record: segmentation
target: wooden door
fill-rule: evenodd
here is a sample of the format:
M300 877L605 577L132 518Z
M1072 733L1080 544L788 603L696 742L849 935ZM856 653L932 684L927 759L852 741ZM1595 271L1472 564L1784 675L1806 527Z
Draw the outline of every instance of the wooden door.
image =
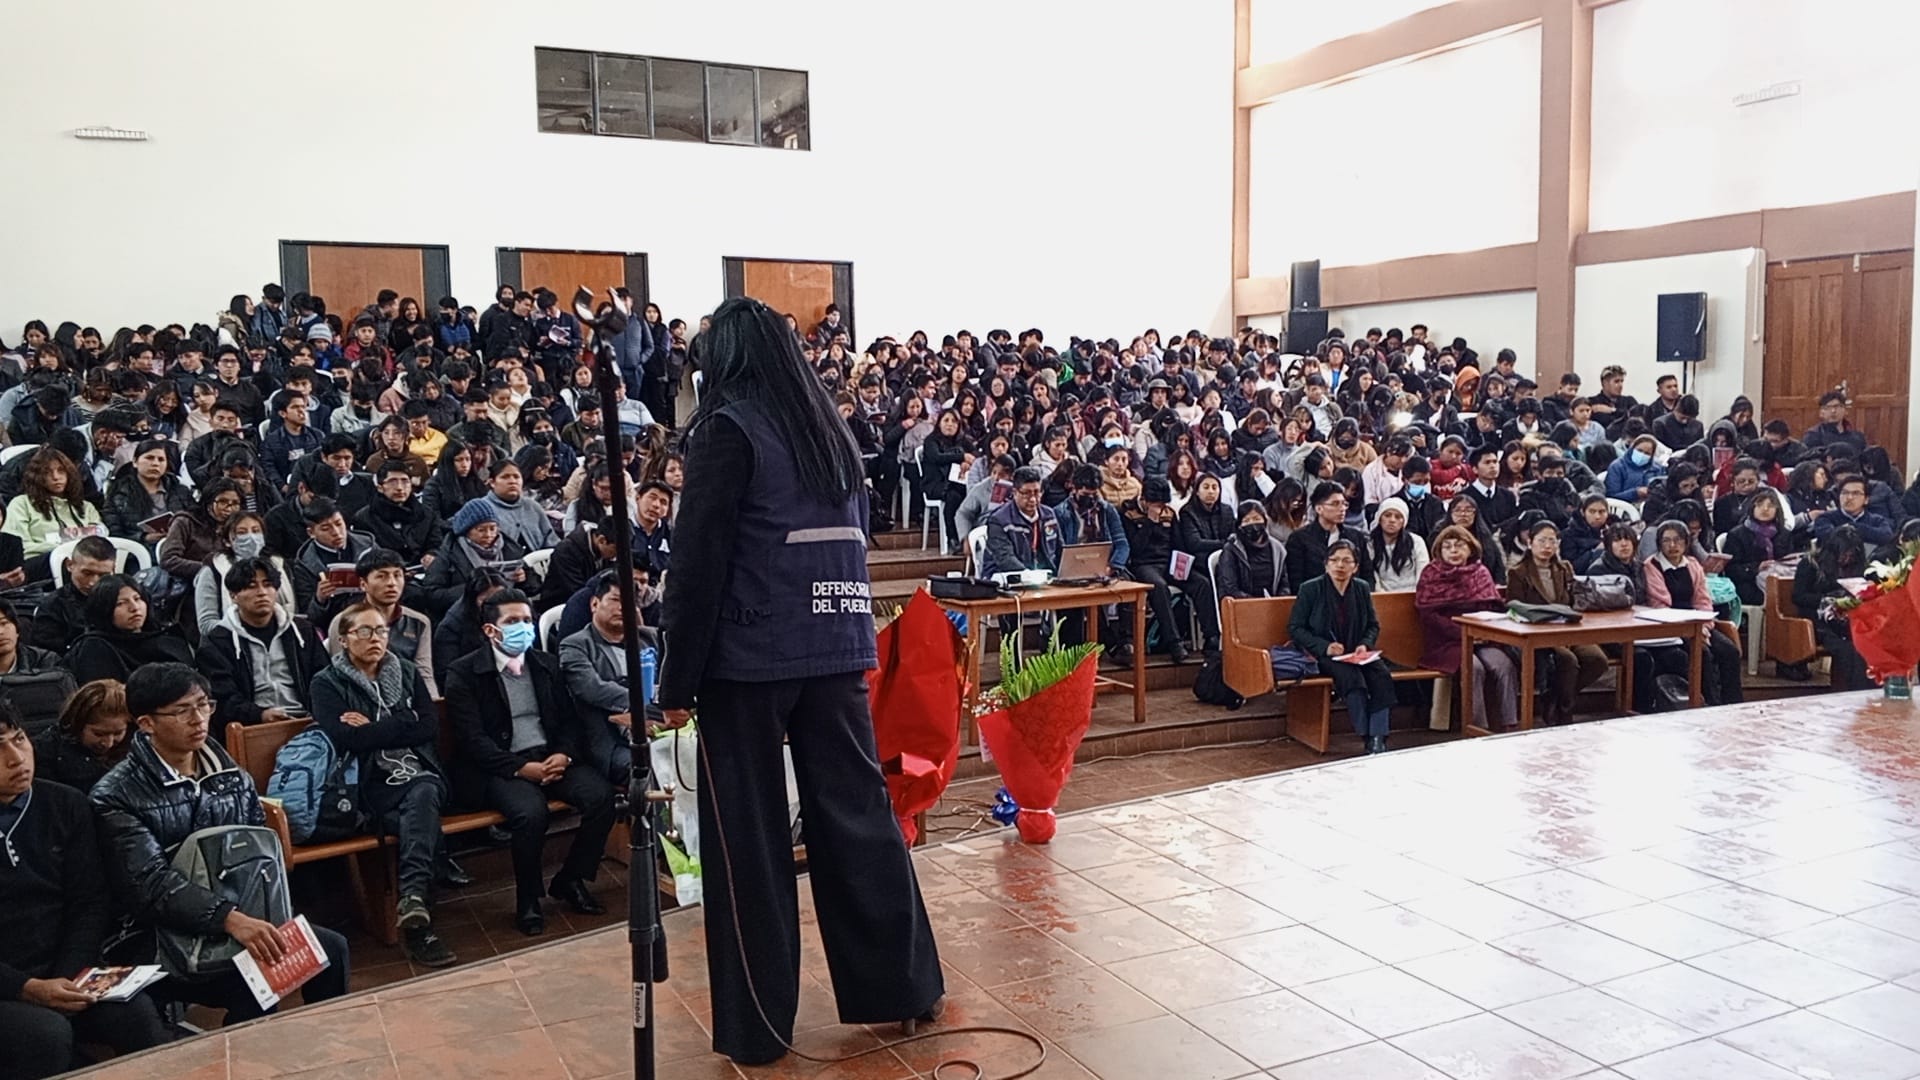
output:
M448 249L442 246L364 245L293 241L281 242L282 284L289 294L304 291L324 299L329 313L338 315L348 326L362 309L373 303L381 289L392 289L402 297L416 298L424 311L431 313L438 299L450 290Z
M1846 307L1846 287L1852 259L1830 259L1800 263L1770 265L1768 271L1762 417L1785 420L1796 436L1818 423L1818 398L1846 377L1843 332Z
M824 318L827 306L835 302L833 264L813 262L786 262L746 260L743 267L745 294L760 300L776 311L794 316L801 334L810 334Z
M1906 469L1913 273L1912 251L1770 265L1768 273L1762 417L1783 419L1797 436L1818 424L1818 398L1836 387L1850 394L1852 420L1872 442L1885 447L1897 467Z
M1845 324L1849 371L1843 376L1851 399L1850 420L1864 431L1872 442L1886 447L1894 463L1909 474L1912 464L1907 455L1906 438L1910 406L1911 312L1913 293L1913 252L1862 256L1849 278Z
M570 305L573 292L583 284L601 298L609 287L623 286L644 305L648 298L648 275L645 254L614 252L501 248L496 251L501 283L529 291L542 287L549 288L561 298L563 305Z
M425 279L421 248L314 245L309 248L309 282L307 292L325 299L329 312L337 314L350 326L360 310L373 303L381 289L391 289L403 296L420 300L423 310L431 310L437 297L423 297Z

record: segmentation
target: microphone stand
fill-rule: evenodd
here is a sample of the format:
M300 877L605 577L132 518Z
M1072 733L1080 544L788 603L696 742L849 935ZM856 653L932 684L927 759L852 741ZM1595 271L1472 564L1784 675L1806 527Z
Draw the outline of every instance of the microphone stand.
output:
M621 461L621 434L616 392L622 381L611 339L625 329L626 319L616 307L600 320L593 316L590 294L583 287L575 298L576 316L595 332L595 386L603 407L603 435L612 482L608 520L617 523L613 533L629 698L631 770L628 788L630 832L627 924L633 997L633 1074L636 1080L656 1080L654 1005L654 984L667 978L666 940L660 918L653 805L671 797L655 789L647 732L647 701L636 690L641 671L639 639L635 630L640 624L632 572L633 539L625 468Z

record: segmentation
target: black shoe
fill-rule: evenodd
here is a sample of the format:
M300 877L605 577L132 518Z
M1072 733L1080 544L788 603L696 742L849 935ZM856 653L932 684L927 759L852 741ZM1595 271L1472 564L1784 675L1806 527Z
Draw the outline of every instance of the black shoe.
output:
M433 930L429 924L405 929L403 937L403 947L410 961L423 967L432 968L442 968L452 966L458 962L455 954Z
M474 878L450 857L445 857L436 869L435 884L447 888L462 888L473 884Z
M549 887L549 895L565 903L572 911L584 915L595 916L605 914L606 909L588 890L586 883L577 879L564 881L557 878Z
M1204 638L1203 647L1203 653L1210 657L1217 656L1221 650L1221 638L1217 635Z
M545 923L541 904L537 899L522 903L515 918L515 926L524 936L538 936L544 933Z
M915 1035L920 1024L930 1024L938 1022L945 1010L945 1000L943 995L935 1000L927 1009L917 1016L900 1022L900 1030L902 1035L910 1037Z
M1185 665L1188 661L1188 653L1183 644L1175 643L1169 648L1169 660L1176 665Z
M1133 662L1133 652L1131 646L1125 645L1120 645L1104 651L1105 657L1112 663L1120 667L1131 667Z
M1366 737L1366 753L1370 755L1385 753L1387 749L1387 737L1383 735Z
M1781 678L1796 682L1805 682L1811 680L1811 674L1809 664L1805 662L1797 663L1777 663L1776 668L1776 674Z

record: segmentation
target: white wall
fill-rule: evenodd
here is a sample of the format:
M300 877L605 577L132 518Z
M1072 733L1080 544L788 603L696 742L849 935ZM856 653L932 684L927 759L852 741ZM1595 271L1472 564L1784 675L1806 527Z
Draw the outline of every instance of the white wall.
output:
M1595 11L1592 110L1591 227L1598 232L1777 207L1809 205L1912 189L1920 167L1920 131L1910 106L1920 79L1910 53L1920 29L1920 5L1910 0L1628 0ZM1802 83L1801 95L1742 107L1732 105L1734 96L1792 80Z
M1371 30L1440 3L1446 0L1341 0L1331 3L1326 0L1252 0L1250 12L1250 60L1254 65L1285 59L1331 40Z
M1706 360L1695 367L1691 389L1701 401L1703 420L1708 423L1726 413L1735 397L1744 394L1760 405L1763 369L1761 339L1764 329L1765 255L1756 248L1580 267L1576 270L1575 369L1591 381L1609 363L1627 368L1627 392L1643 400L1652 396L1655 381L1661 374L1680 374L1680 365L1656 361L1657 297L1662 293L1704 292L1708 294Z
M1293 91L1251 111L1250 269L1253 276L1285 275L1292 261L1318 258L1331 267L1529 242L1537 238L1540 31L1534 27L1322 88ZM1418 164L1406 160L1404 151L1420 151Z
M26 318L73 319L111 331L121 323L208 320L233 295L278 278L279 239L449 244L455 295L480 307L493 287L495 246L647 251L654 295L670 316L698 317L722 299L722 256L852 260L860 335L1039 325L1051 333L1126 337L1147 325L1229 327L1233 21L1229 0L1177 5L1005 0L929 5L873 0L588 1L545 10L503 0L334 0L318 12L244 0L165 4L64 0L0 4L0 40L14 44L0 70L0 141L9 165L0 176L0 336L13 340ZM537 133L533 50L537 44L796 68L811 71L812 153ZM67 132L96 123L149 131L150 143L79 142ZM371 298L328 297L336 309Z
M1465 338L1471 347L1483 356L1488 366L1500 348L1513 348L1521 359L1516 369L1524 373L1532 372L1531 354L1536 332L1536 294L1531 290L1466 297L1431 299L1330 309L1329 324L1343 329L1350 340L1364 335L1369 328L1404 330L1418 322L1429 326L1429 339L1445 344L1457 337Z

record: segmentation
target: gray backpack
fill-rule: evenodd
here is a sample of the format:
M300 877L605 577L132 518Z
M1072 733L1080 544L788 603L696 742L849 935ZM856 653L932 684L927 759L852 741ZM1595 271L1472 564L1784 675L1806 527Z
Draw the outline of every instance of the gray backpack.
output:
M286 881L284 853L277 832L261 826L216 826L191 833L175 852L170 864L190 882L233 904L240 912L279 927L294 918ZM234 957L244 948L223 930L207 935L162 927L157 934L158 962L172 975L188 979L206 977L232 970Z

